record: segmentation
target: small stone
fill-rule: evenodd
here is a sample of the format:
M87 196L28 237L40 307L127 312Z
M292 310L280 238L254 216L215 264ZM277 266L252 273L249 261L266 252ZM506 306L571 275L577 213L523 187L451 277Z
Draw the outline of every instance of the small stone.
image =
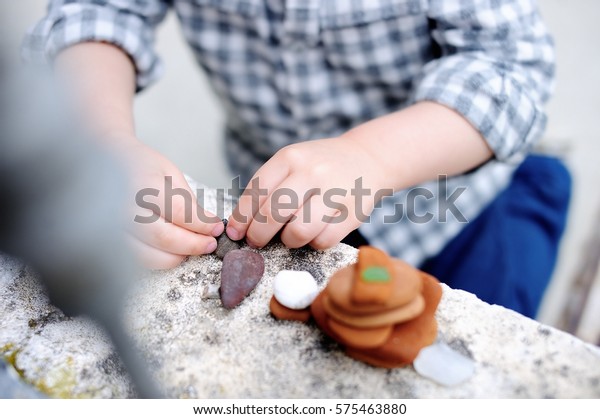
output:
M393 330L393 326L389 325L367 329L355 328L336 321L336 320L330 317L328 320L328 324L331 331L337 335L337 340L344 345L358 349L364 349L375 348L384 344L390 336Z
M455 351L446 344L442 342L438 342L422 349L413 363L415 370L422 376L430 379L444 386L454 386L463 382L470 378L475 373L475 365L474 361Z
M233 308L242 302L247 295L254 289L262 277L264 272L264 259L260 254L247 250L231 250L226 255L224 259L221 274L221 279L220 296L224 307L229 309Z
M220 296L219 285L215 284L207 284L202 288L201 293L201 298L204 299L215 299L220 298Z
M318 294L319 291L318 286L314 278L309 272L303 271L281 270L274 279L274 295L279 303L288 308L296 310L300 310L309 307Z
M273 296L270 301L269 307L271 312L273 316L279 320L289 321L293 321L306 322L310 319L311 314L310 309L296 310L288 308L279 303L275 297Z
M381 327L409 321L417 317L424 312L425 306L425 300L420 294L411 302L398 308L377 313L371 314L355 315L345 312L337 307L332 303L328 297L324 299L323 304L328 315L337 321L348 326L352 327L365 329Z
M222 260L223 260L226 254L233 250L237 250L241 248L241 243L237 242L230 239L224 231L217 239L217 247L215 251L216 256Z
M354 266L345 267L337 271L330 279L327 287L331 302L344 311L348 313L358 315L379 313L382 311L398 308L407 304L414 300L422 292L422 282L419 271L403 262L397 259L393 260L394 268L394 277L392 280L392 289L388 296L387 301L383 304L364 304L356 305L352 300L352 290L354 278L356 270Z

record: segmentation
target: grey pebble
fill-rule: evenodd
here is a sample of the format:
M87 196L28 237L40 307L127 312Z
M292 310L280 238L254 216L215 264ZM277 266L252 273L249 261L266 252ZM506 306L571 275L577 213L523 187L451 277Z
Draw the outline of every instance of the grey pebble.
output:
M217 238L217 248L215 251L216 256L220 258L221 260L224 259L225 255L231 251L240 249L241 247L240 243L232 240L227 236L225 232Z
M233 250L237 250L241 248L241 243L231 240L227 235L225 231L228 222L226 218L222 220L225 228L223 232L217 239L217 247L215 251L216 256L222 261L227 253Z

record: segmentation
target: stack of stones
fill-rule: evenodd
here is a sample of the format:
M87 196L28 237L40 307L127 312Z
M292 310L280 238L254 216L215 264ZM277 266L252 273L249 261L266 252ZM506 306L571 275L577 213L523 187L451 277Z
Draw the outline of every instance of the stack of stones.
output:
M401 367L412 363L422 348L432 344L437 338L437 324L434 316L442 294L441 286L435 278L397 259L393 259L380 250L368 246L360 247L357 264L341 269L332 276L326 288L318 296L311 305L311 313L317 324L324 332L344 346L347 354L351 357L378 367L390 368Z

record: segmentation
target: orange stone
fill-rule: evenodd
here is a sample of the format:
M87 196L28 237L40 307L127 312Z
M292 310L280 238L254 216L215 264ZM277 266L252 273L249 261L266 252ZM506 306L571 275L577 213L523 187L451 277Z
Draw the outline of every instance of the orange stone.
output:
M387 299L383 304L364 304L358 305L353 302L351 295L356 268L353 266L346 267L339 270L333 274L329 281L327 289L331 302L344 311L351 314L371 314L400 307L405 305L412 301L415 297L421 293L422 287L422 282L419 271L406 263L399 260L394 260L393 265L394 271L393 275L391 292L388 294Z
M324 333L332 338L337 340L337 336L334 333L329 326L328 321L328 316L326 312L323 304L323 300L327 297L327 291L323 290L314 300L310 307L311 314L315 322L318 326Z
M358 261L356 264L356 269L351 292L351 299L354 304L358 305L367 304L384 305L388 299L392 291L393 266L390 258L386 253L379 249L369 246L362 246L359 248ZM370 270L374 272L374 275L369 275Z
M407 364L412 363L422 348L430 345L435 341L437 334L437 324L433 315L428 314L424 314L411 321L396 325L388 341L383 345L374 349L367 349L359 350L367 357L377 359L390 363L396 363Z
M417 295L410 303L395 309L387 310L383 310L377 313L365 315L358 315L345 312L330 302L329 296L325 297L323 302L326 313L337 321L352 327L365 329L379 327L407 321L413 319L421 314L425 307L425 300L421 295Z
M284 320L306 322L310 319L311 313L310 309L296 310L290 309L282 305L278 302L274 296L273 296L270 301L269 307L271 312L274 317L280 320Z
M339 342L350 347L362 349L379 347L385 343L391 335L394 326L390 325L368 329L360 329L351 327L338 322L332 318L328 318L327 322L330 329L336 336Z
M423 285L423 289L422 294L426 302L424 313L435 314L443 293L442 288L438 280L433 276L419 270Z

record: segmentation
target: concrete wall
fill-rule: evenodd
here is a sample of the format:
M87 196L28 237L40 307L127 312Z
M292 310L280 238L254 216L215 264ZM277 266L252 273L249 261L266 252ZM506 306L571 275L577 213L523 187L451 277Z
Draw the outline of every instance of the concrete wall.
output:
M574 178L575 186L571 216L554 281L548 292L539 319L553 325L561 310L570 280L575 274L596 213L600 212L600 189L597 184L600 180L600 130L598 122L600 107L600 55L596 44L600 37L600 2L596 0L539 0L540 6L546 21L555 36L557 44L559 81L554 99L549 107L550 121L546 137L549 144L568 144L570 148L568 159ZM157 48L167 64L167 74L161 82L139 96L136 105L138 133L142 139L168 156L188 174L212 187L227 187L229 179L221 150L220 132L224 116L203 74L197 70L193 58L184 43L173 15L160 29ZM0 41L11 46L15 57L18 43L24 30L44 13L45 0L0 1Z

